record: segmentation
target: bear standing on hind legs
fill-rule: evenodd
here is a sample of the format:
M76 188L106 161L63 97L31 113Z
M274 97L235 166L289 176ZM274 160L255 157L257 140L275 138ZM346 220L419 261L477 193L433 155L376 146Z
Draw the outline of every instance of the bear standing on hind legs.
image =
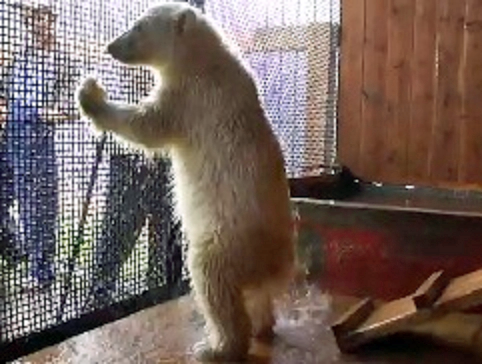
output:
M295 235L283 158L280 146L262 110L253 78L228 44L205 16L195 8L181 2L169 2L149 9L132 27L108 45L107 51L115 59L125 64L149 66L159 80L148 97L135 105L121 104L109 100L102 87L95 78L86 78L78 90L77 99L82 112L101 130L111 132L128 142L150 152L165 151L172 159L177 210L182 220L188 243L188 264L194 296L206 323L207 341L195 345L195 356L201 361L241 361L248 357L250 338L271 334L274 323L273 299L285 291L293 278L295 262Z

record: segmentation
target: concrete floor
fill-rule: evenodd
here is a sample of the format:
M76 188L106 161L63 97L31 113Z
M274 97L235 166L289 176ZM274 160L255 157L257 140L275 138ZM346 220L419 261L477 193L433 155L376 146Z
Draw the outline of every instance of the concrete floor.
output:
M76 364L105 363L140 363L152 364L197 363L190 354L190 347L202 337L202 323L189 296L184 298L148 309L121 320L75 337L61 344L44 350L17 361L17 363L33 364L62 363ZM372 349L356 356L348 356L340 354L329 328L329 322L350 304L354 301L346 298L334 298L322 293L313 287L293 295L279 305L279 317L276 329L278 335L273 345L253 343L250 363L295 364L327 363L332 364L352 363L371 363L375 364L396 363L432 363L436 364L453 363L476 363L475 359L469 355L432 346L395 344L390 350L386 348Z

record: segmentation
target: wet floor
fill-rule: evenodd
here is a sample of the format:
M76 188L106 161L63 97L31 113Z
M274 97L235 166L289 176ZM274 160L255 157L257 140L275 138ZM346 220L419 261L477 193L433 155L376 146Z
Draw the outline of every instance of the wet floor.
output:
M185 297L180 299L142 311L126 318L75 337L63 343L24 358L15 363L64 363L75 364L106 363L172 364L196 363L190 352L191 346L202 338L202 323L190 298ZM253 342L250 363L263 364L315 364L371 363L375 364L396 363L432 363L436 364L453 363L469 364L478 362L470 355L433 346L410 344L391 343L390 348L374 348L354 356L341 355L329 328L329 322L354 301L346 298L333 298L314 288L297 291L278 305L277 339L270 345Z

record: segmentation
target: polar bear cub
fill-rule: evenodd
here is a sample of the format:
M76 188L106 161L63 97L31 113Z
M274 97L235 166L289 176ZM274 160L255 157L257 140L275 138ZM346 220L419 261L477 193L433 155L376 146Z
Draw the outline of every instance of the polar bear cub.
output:
M294 274L295 250L294 228L282 151L261 106L254 80L234 49L209 19L195 8L180 2L169 2L148 9L130 28L107 46L107 53L123 64L148 66L157 77L157 83L148 97L137 104L124 104L110 100L100 83L93 77L85 78L76 93L80 109L100 130L110 132L139 148L151 152L166 151L172 160L177 211L180 215L188 242L187 264L189 269L193 294L205 321L207 340L194 346L195 357L203 361L239 361L247 358L251 338L271 334L274 323L273 301L290 283Z

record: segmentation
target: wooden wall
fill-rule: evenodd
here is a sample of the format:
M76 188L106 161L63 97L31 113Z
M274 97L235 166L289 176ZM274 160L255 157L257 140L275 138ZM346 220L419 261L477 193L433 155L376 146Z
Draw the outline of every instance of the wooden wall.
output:
M342 0L342 25L340 111L338 135L338 147L340 160L363 178L373 181L439 186L465 186L469 184L482 185L482 0Z

